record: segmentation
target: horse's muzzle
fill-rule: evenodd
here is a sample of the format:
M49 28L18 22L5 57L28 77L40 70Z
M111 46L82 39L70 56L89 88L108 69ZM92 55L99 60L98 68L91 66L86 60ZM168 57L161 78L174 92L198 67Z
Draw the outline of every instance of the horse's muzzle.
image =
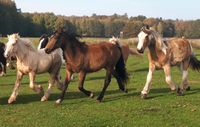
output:
M137 49L138 52L142 54L144 53L144 49L139 49L141 50Z
M49 49L45 49L45 53L50 54L51 50Z
M4 53L4 57L7 58L9 57L9 55Z

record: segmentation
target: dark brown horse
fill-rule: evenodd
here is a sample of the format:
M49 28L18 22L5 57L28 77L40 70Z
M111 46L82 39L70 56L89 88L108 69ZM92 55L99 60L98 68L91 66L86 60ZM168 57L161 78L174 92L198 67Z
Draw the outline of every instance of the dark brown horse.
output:
M6 73L6 58L4 56L5 48L5 44L1 42L0 43L0 76L4 76Z
M100 94L97 99L98 102L101 102L103 98L105 92L107 88L110 83L112 74L115 78L116 78L120 89L125 92L127 92L126 85L128 78L122 54L121 49L119 46L104 42L101 43L88 45L78 40L78 36L73 34L70 34L61 30L57 30L54 34L50 39L45 49L46 52L49 53L56 48L60 47L63 49L64 55L66 62L66 76L63 88L63 90L60 97L56 102L58 104L62 102L64 98L65 92L67 88L70 81L70 78L73 73L79 73L79 90L81 91L88 96L92 97L94 96L92 92L87 90L83 88L85 78L87 73L95 72L104 68L106 71L106 75L104 83L104 86Z

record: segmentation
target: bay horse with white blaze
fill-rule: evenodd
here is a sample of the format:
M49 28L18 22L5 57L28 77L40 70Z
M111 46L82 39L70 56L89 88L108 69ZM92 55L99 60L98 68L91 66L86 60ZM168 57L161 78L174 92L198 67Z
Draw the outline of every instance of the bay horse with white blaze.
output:
M149 70L147 77L146 83L141 93L141 98L146 98L148 93L150 89L152 77L154 71L156 67L163 68L164 70L165 75L165 79L170 88L174 91L175 90L177 91L177 95L182 95L184 90L190 88L188 82L188 69L190 65L194 70L200 71L200 62L195 56L192 49L191 45L188 40L181 38L176 38L172 39L165 43L164 42L159 34L154 30L147 27L143 27L138 35L139 42L138 43L137 48L138 52L143 53L146 47L148 50ZM182 81L180 87L177 87L171 78L171 66L172 66L175 65L180 66L180 68L182 72Z
M14 88L12 93L7 103L11 103L15 101L18 94L18 90L20 85L20 83L23 77L23 75L28 74L29 76L30 84L29 84L31 89L38 93L43 92L43 90L42 86L36 84L35 81L36 74L40 74L46 72L48 72L50 75L48 90L46 91L44 95L41 99L41 101L46 101L50 95L51 89L55 82L56 83L58 88L62 90L62 84L60 83L59 74L62 62L62 58L63 54L62 50L59 48L55 50L50 54L46 54L44 50L38 50L33 47L31 42L29 40L21 39L18 34L11 34L13 35L8 35L8 41L6 45L5 54L4 52L5 57L16 56L17 60L17 76Z
M97 102L101 102L104 96L104 94L107 88L110 83L112 74L115 78L116 78L120 89L125 92L127 92L126 85L128 78L128 77L125 66L124 61L120 47L107 42L103 42L101 43L88 45L83 42L80 42L78 39L79 36L65 32L61 29L59 29L50 39L46 47L45 46L45 51L48 53L55 49L56 48L60 47L63 49L64 55L66 62L66 78L64 84L64 88L62 93L60 97L56 102L58 104L62 102L64 98L65 92L67 88L70 81L70 78L73 73L79 73L79 90L83 92L86 95L92 97L94 96L92 92L87 90L83 88L85 78L87 73L95 72L99 70L104 69L106 70L106 75L104 83L104 86L100 94L97 99Z

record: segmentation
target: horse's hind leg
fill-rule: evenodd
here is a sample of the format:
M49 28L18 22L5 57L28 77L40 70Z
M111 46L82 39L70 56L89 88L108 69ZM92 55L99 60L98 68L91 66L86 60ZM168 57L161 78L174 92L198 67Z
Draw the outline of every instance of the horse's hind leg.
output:
M34 81L35 79L35 73L34 72L30 72L29 74L30 84L29 85L31 89L38 93L42 93L43 91L43 89L41 85L36 85Z
M48 88L44 95L41 99L41 101L47 101L51 93L51 90L53 85L55 81L55 80L52 76L49 80L49 83Z
M124 84L123 84L116 71L114 70L113 69L112 74L116 79L120 90L126 92L127 92L127 89L126 89Z
M80 91L84 93L86 95L92 97L94 97L94 94L92 92L85 89L83 88L85 87L83 87L86 75L86 73L84 72L80 72L79 75L79 87L78 87Z
M107 88L110 83L111 79L111 72L108 70L107 69L106 76L104 83L104 86L100 94L97 99L97 102L101 102L104 96L105 92Z
M20 85L20 83L23 77L23 74L19 71L17 71L17 76L14 88L12 93L8 101L9 104L17 100L16 99L16 98L18 94L18 90Z
M181 65L182 77L182 81L180 87L182 90L189 90L190 88L189 84L188 83L188 73L189 61L184 61L184 63L183 61Z
M59 98L56 102L58 104L59 104L63 101L65 94L66 91L68 87L68 85L70 82L72 73L70 71L66 70L66 76L62 90L61 94Z
M56 76L55 77L55 82L58 89L62 91L63 89L63 83L61 83L60 78L60 76L58 75Z

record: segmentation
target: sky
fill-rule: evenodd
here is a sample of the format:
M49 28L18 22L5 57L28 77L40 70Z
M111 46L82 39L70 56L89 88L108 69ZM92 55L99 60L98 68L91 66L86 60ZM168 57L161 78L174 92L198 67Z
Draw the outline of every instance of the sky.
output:
M114 13L122 15L126 13L127 13L129 17L134 16L143 15L149 18L150 17L158 18L161 17L164 19L176 19L191 20L200 19L200 0L15 0L17 7L17 8L21 8L22 12L52 12L57 15L61 15L70 16L74 15L77 16L90 16L95 13L95 14L100 15L113 15Z

